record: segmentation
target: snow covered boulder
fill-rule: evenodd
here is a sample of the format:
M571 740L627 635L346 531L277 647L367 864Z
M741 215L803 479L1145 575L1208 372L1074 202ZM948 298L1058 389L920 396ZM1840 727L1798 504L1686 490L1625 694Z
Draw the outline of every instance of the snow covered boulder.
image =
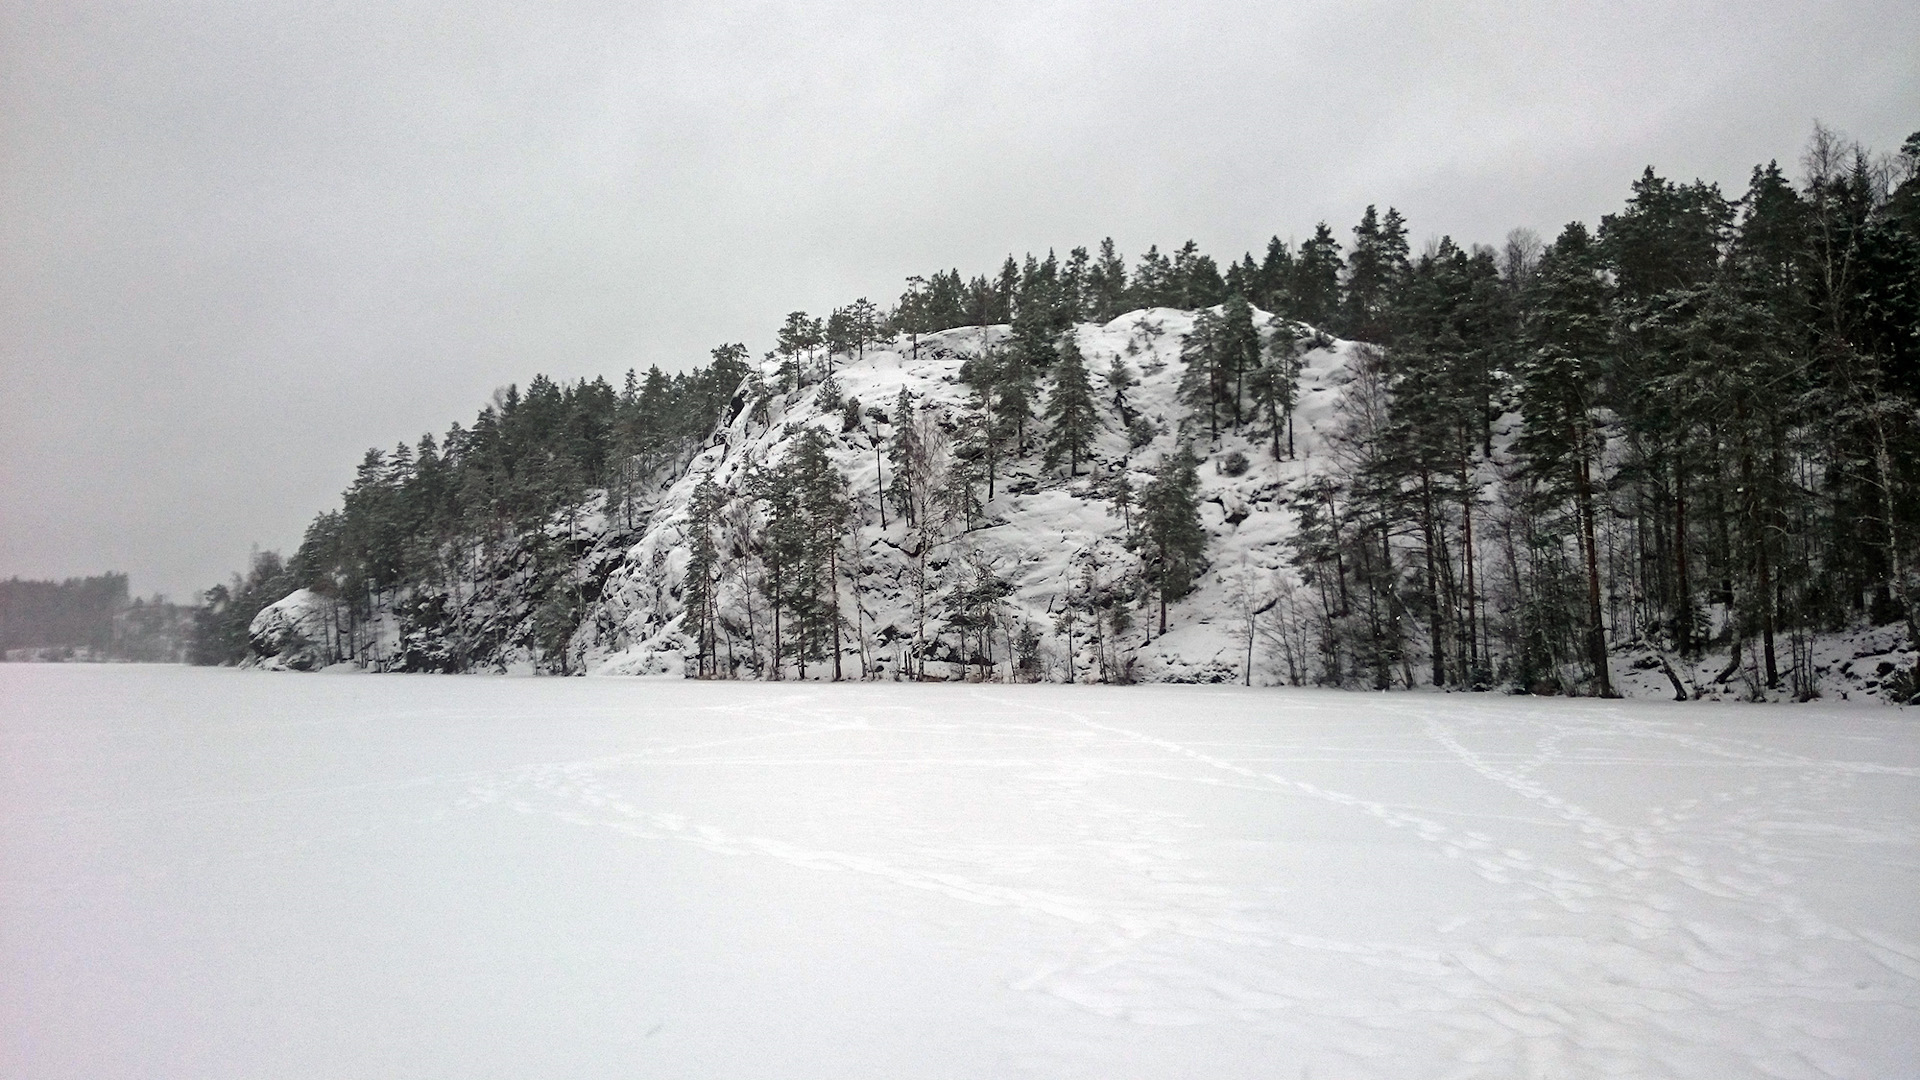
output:
M301 671L315 670L330 663L329 632L332 610L330 601L303 587L260 611L249 625L250 656L248 666Z

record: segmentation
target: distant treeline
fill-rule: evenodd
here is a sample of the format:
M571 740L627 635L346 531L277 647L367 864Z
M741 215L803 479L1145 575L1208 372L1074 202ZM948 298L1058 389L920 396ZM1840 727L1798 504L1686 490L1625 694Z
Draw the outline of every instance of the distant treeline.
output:
M167 602L163 597L129 599L128 576L122 572L45 582L15 578L0 582L0 656L9 659L75 659L179 662L187 658L192 608Z
M1605 651L1629 642L1685 657L1729 647L1728 678L1813 692L1811 634L1862 620L1903 622L1918 641L1913 575L1920 524L1920 134L1884 157L1817 128L1797 183L1775 164L1756 167L1743 194L1643 174L1620 212L1566 227L1549 242L1517 230L1497 249L1440 239L1414 255L1402 215L1369 206L1345 246L1324 222L1298 246L1278 239L1223 266L1188 242L1167 256L1153 247L1129 270L1111 243L1005 262L996 275L914 277L890 312L862 299L822 317L789 314L769 355L787 384L829 373L833 356L964 324L1012 324L1011 344L966 374L985 419L963 459L983 465L991 500L994 454L1028 449L1028 432L1075 424L1075 409L1039 415L1039 380L1058 383L1063 329L1147 306L1211 309L1188 344L1187 433L1196 442L1236 429L1288 455L1295 329L1270 342L1249 332L1248 307L1365 344L1335 440L1338 468L1296 496L1291 560L1303 589L1278 604L1295 679L1343 684L1525 687L1610 694ZM470 428L367 455L340 509L319 515L292 560L263 555L248 577L209 592L199 656L214 663L239 657L252 613L296 585L335 595L367 613L377 593L424 583L455 592L476 551L510 537L531 545L543 638L563 639L585 614L578 593L557 587L576 552L543 526L593 488L608 490L616 528L640 481L702 441L731 408L764 399L741 345L722 346L705 369L562 386L544 378L500 393ZM1050 432L1044 441L1078 468L1078 434Z
M543 624L564 638L580 605L570 592L553 588L579 553L566 537L549 537L538 527L597 488L609 492L608 514L630 530L635 524L631 500L647 478L709 435L750 369L744 345L715 348L710 365L668 377L655 365L643 376L630 370L618 391L602 377L566 385L539 375L524 389L508 385L465 428L456 422L441 439L427 433L415 444L368 450L338 508L317 515L290 560L270 551L256 555L248 573L209 590L198 616L194 657L200 663L231 663L246 656L248 624L261 609L300 587L338 598L349 621L367 618L380 595L429 584L439 596L469 592L489 550L513 544L532 556L530 592L555 597Z

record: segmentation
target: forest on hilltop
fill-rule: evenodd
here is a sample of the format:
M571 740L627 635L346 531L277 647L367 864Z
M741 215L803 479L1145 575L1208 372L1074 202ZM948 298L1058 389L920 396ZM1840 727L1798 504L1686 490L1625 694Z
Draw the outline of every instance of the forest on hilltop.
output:
M1413 253L1401 214L1368 207L1344 244L1325 222L1297 246L1278 239L1223 266L1191 243L1126 264L1111 243L1006 261L996 274L914 276L890 311L862 299L819 318L792 312L761 362L739 343L720 346L706 366L560 384L543 376L498 393L469 426L365 455L339 509L320 513L291 558L267 552L198 610L195 658L225 664L249 657L255 616L296 589L329 599L340 625L331 657L415 670L468 670L519 648L545 670L578 670L568 645L606 615L600 596L672 482L740 416L765 425L805 395L812 421L746 481L675 504L688 575L674 586L692 674L843 674L849 574L861 522L922 530L924 544L947 543L992 518L1010 468L1064 491L1086 467L1098 484L1078 487L1124 521L1128 571L1079 600L1064 599L1054 628L1002 617L1010 582L957 556L916 648L1001 657L1010 676L1042 677L1036 642L1050 630L1070 643L1096 621L1131 649L1167 632L1166 614L1209 564L1194 475L1200 462L1246 471L1244 444L1273 461L1291 460L1302 356L1337 339L1351 343L1324 465L1284 486L1286 581L1257 604L1295 682L1615 693L1608 656L1632 648L1658 666L1678 697L1702 692L1687 663L1725 654L1714 683L1804 699L1820 692L1816 637L1862 626L1896 626L1920 643L1913 570L1920 542L1920 133L1886 156L1816 128L1795 180L1776 164L1755 167L1744 193L1643 173L1619 211L1544 240L1519 229L1497 248L1440 239ZM936 462L907 388L889 402L843 400L835 375L879 348L917 357L922 337L977 326L983 351L960 368L969 404ZM1180 348L1179 414L1166 433L1126 403L1137 374L1117 355L1104 370L1081 357L1075 329L1151 308L1196 312ZM755 628L748 663L730 646L743 617L714 606L728 575L750 582L773 635ZM867 504L853 498L838 458L866 445L878 482ZM1109 412L1145 461L1098 461L1094 437ZM1911 699L1919 687L1910 664L1887 677L1889 696ZM398 646L375 657L364 643L384 618ZM1099 677L1125 677L1118 657Z

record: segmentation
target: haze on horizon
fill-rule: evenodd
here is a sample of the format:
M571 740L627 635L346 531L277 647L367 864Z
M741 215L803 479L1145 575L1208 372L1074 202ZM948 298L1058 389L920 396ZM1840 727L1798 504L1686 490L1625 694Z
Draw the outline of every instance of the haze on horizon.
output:
M1883 152L1920 126L1920 10L1907 3L1671 3L1424 6L1410 3L956 5L876 12L850 4L685 6L588 3L560 11L510 4L260 4L177 7L0 0L0 479L0 578L130 572L134 590L185 600L244 565L250 545L291 551L314 512L335 504L363 450L466 422L496 387L544 372L566 378L699 363L726 340L763 352L786 311L821 311L863 295L889 306L909 273L991 271L1006 254L1090 245L1111 234L1128 258L1191 238L1222 260L1328 221L1343 240L1367 203L1400 208L1415 237L1494 243L1516 226L1543 233L1617 209L1640 168L1741 190L1752 166L1774 158L1791 167L1816 119Z

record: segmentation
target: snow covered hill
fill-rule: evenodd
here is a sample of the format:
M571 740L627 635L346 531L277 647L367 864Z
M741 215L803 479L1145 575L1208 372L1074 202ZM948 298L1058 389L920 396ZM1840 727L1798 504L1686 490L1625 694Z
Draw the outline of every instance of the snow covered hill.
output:
M543 581L526 536L471 547L459 581L438 591L383 594L359 623L344 623L341 604L302 589L261 612L252 627L254 665L305 670L343 661L379 670L528 671L683 677L701 674L697 631L687 609L691 509L705 482L721 495L710 675L738 678L1000 679L1033 681L1310 683L1325 680L1316 593L1293 562L1298 500L1317 480L1350 481L1357 467L1339 434L1385 399L1379 369L1362 346L1295 325L1299 368L1289 444L1277 450L1264 423L1196 435L1180 397L1185 347L1201 313L1156 307L1071 331L1091 375L1100 428L1078 473L1042 464L1039 418L1025 446L999 462L981 513L915 530L882 494L896 479L888 447L906 424L924 435L934 472L950 467L977 418L964 366L1010 344L1009 326L967 327L887 342L831 359L832 381L851 412L826 389L818 356L796 382L765 366L762 398L750 378L709 440L663 466L610 521L604 492L549 519L543 546L573 552L564 582ZM838 551L834 589L842 625L837 658L818 655L803 669L787 646L776 672L763 560L764 508L754 486L812 431L845 481L853 522ZM1191 594L1170 605L1164 634L1142 600L1129 510L1113 497L1116 477L1140 492L1183 441L1198 451L1205 568ZM1615 634L1611 682L1627 696L1779 697L1712 648L1687 661ZM1808 649L1823 696L1877 701L1915 661L1899 628L1863 626L1814 640ZM1519 420L1511 412L1491 427L1491 456L1476 467L1489 530L1503 514L1501 467ZM953 596L988 575L1003 586L986 631L962 635ZM1408 611L1395 629L1408 642L1390 682L1418 685L1427 629ZM1253 324L1265 336L1275 319L1256 310ZM542 590L572 603L542 606ZM909 416L897 407L903 391L914 402ZM1035 412L1052 387L1040 379ZM1708 611L1718 629L1728 614Z
M851 610L844 669L886 678L923 668L907 655L919 603L910 582L915 542L896 512L883 527L879 497L887 465L880 445L902 417L891 414L901 389L912 395L940 429L958 434L968 403L961 365L1007 338L1002 327L955 329L867 352L833 373L844 395L888 414L884 425L871 417L847 432L839 409L821 409L817 384L776 396L764 422L743 408L665 493L643 537L608 582L599 606L574 640L588 672L679 675L692 647L683 615L687 514L696 487L708 477L735 497L743 495L749 469L779 460L807 426L827 432L856 506L857 610ZM1039 639L1035 677L1057 681L1100 677L1103 651L1086 631L1069 638L1054 623L1076 586L1112 587L1136 558L1123 547L1127 517L1101 492L1100 481L1124 469L1138 490L1172 452L1186 410L1175 397L1186 366L1179 355L1196 315L1172 309L1150 309L1074 332L1095 384L1103 424L1091 462L1070 478L1063 467L1047 470L1032 452L1006 462L979 527L943 534L927 557L935 579L984 564L1011 584L1009 628L1030 627ZM1293 459L1275 460L1262 436L1225 434L1211 444L1201 471L1209 568L1193 595L1175 605L1164 637L1145 621L1105 647L1107 677L1142 681L1241 681L1246 678L1248 607L1266 604L1287 557L1281 542L1293 526L1283 502L1301 480L1327 465L1325 433L1332 425L1354 345L1323 338L1302 357ZM937 659L923 666L929 678L960 678L963 658L943 628L944 612L933 603L924 637ZM1118 359L1138 381L1123 392L1124 409L1158 429L1151 441L1133 446L1121 405L1102 377ZM744 625L750 586L738 576L723 583L721 606ZM1255 648L1256 682L1276 681L1269 647ZM992 669L1005 676L1016 662L1017 644L994 653ZM1231 476L1228 460L1237 454L1246 460L1245 472ZM743 646L735 646L732 671L744 669ZM1256 325L1265 328L1271 317L1256 312Z

